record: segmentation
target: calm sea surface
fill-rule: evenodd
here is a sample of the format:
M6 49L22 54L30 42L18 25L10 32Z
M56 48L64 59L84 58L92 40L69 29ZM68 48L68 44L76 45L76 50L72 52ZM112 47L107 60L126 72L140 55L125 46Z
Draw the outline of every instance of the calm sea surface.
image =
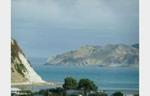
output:
M87 78L94 81L99 88L99 89L108 90L134 90L138 91L139 87L139 69L137 68L104 68L103 66L103 68L95 66L67 66L49 65L44 65L44 64L46 60L45 58L30 58L30 60L32 64L33 67L36 71L43 79L47 81L51 81L56 82L63 83L64 78L70 76L71 76L77 79L78 80L82 78Z

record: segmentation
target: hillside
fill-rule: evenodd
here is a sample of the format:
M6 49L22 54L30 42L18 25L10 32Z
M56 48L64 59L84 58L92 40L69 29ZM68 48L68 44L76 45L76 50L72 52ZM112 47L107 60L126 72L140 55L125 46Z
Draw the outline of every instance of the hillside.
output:
M40 76L36 73L30 64L30 63L27 59L25 55L21 49L18 45L16 41L15 40L11 40L11 82L14 83L42 83L46 82L42 80Z
M97 46L89 45L83 46L76 50L71 51L63 53L64 54L57 55L54 57L50 59L48 59L47 64L55 64L60 65L58 64L67 65L91 65L108 66L137 66L139 62L139 50L137 46L138 45L131 46L123 44L118 44L112 45L114 44L108 44L110 45L102 46Z

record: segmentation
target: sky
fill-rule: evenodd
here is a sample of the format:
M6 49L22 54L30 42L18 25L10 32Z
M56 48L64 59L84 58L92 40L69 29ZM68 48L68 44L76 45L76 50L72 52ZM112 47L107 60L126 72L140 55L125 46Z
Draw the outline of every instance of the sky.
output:
M11 4L12 4L11 12L11 24L12 22L11 29L12 38L16 39L20 46L23 50L27 57L44 57L48 58L49 56L53 56L64 52L76 49L84 45L95 45L118 44L122 43L127 44L132 44L140 42L139 41L139 0L12 0Z

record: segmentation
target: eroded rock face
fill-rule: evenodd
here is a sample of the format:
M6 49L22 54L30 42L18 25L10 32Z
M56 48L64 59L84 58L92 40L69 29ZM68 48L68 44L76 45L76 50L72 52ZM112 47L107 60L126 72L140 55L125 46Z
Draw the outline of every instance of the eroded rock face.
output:
M116 45L110 44L112 45L100 46L93 46L91 45L83 46L76 50L67 52L56 56L48 60L47 64L70 64L81 65L94 64L106 66L127 66L138 65L139 61L139 49L132 46L121 44L114 44Z
M14 83L44 83L44 82L41 78L34 70L30 64L30 63L25 56L25 55L21 49L18 45L16 41L17 40L11 40L11 82Z

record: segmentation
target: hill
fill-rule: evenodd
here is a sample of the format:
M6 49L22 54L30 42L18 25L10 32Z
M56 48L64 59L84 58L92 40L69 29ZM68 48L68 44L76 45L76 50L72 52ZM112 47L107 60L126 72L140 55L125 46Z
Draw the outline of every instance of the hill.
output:
M41 77L35 72L30 63L27 59L25 55L17 43L16 40L11 40L11 83L43 83L46 81L43 81Z
M60 65L58 64L67 65L91 65L108 66L133 66L138 65L139 61L139 48L138 50L137 45L135 46L131 46L123 44L110 44L105 46L101 46L87 45L83 46L76 50L66 52L62 54L57 55L54 57L49 59L47 63L48 64L55 64Z

